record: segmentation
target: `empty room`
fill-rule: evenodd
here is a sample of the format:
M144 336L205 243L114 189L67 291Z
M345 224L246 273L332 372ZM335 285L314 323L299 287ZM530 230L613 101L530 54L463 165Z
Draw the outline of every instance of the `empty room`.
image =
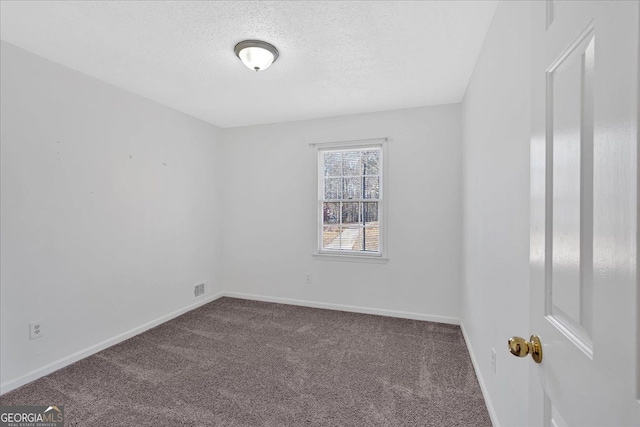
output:
M280 426L605 427L640 426L639 135L640 1L461 1L0 1L0 427L125 426Z

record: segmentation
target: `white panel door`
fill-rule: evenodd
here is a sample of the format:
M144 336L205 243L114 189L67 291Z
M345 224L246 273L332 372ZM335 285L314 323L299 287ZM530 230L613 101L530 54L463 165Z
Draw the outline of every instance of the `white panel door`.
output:
M638 261L638 83L640 6L638 1L532 1L532 29L531 252L531 332L540 336L544 356L540 364L531 363L530 418L522 424L541 426L640 426L640 379Z

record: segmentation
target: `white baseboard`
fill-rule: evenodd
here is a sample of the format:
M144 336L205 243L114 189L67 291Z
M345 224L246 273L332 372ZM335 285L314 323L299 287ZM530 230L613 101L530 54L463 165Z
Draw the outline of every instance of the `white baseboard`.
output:
M470 340L467 334L465 329L464 324L461 319L460 325L465 342L479 383L490 417L493 427L499 427L498 419L487 389L486 383L485 383L478 365L478 361L475 356Z
M251 294L238 293L234 292L224 292L224 296L235 298L260 301L277 303L300 306L333 310L376 315L426 321L459 325L460 322L458 318L454 317L417 313L375 308L311 301Z
M0 385L0 395L8 392L69 365L105 349L128 339L203 305L223 297L223 293L221 292L216 294L203 298L192 304L139 326L116 336L89 347L30 372L20 377L5 382Z

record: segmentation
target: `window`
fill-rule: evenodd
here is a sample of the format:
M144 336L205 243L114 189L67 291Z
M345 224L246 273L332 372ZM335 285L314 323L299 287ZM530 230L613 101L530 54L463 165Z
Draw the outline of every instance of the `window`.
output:
M384 237L384 202L383 198L384 184L383 167L385 140L373 140L354 143L317 144L318 150L318 255L369 257L383 258Z

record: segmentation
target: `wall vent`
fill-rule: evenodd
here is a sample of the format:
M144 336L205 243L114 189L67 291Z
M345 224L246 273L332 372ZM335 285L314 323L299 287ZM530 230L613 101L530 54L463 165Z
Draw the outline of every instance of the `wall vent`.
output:
M194 286L194 297L199 297L205 294L205 284L203 283L199 284Z

